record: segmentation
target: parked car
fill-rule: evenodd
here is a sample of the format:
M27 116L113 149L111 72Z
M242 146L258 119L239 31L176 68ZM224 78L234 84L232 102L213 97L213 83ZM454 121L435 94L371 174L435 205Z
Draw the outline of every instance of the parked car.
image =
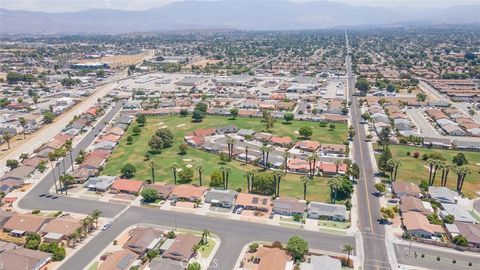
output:
M103 231L107 230L111 225L111 223L106 223L108 224L105 224L102 228Z

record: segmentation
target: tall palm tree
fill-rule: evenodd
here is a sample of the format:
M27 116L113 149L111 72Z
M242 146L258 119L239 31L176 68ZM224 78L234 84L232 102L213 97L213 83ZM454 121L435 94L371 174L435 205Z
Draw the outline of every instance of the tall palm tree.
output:
M432 180L432 185L434 184L436 176L438 170L442 165L443 161L442 161L438 159L437 158L434 162L433 167L432 179L431 182Z
M246 176L247 184L247 190L249 194L251 191L251 185L250 181L252 173L251 171L248 171L244 173L245 178Z
M197 168L199 176L199 185L202 186L202 177L203 169L202 165L199 165Z
M207 242L208 244L208 238L211 238L211 233L208 229L204 229L202 233L202 243L206 244Z
M226 141L228 148L228 154L230 159L232 158L233 152L233 147L236 141L232 138L228 138Z
M342 176L337 175L328 180L328 184L330 188L331 192L331 200L334 204L336 202L338 191L341 188L342 184L343 181Z
M280 193L280 186L281 178L283 177L284 173L280 171L274 171L273 174L273 176L275 180L275 196L278 197L279 197Z
M351 253L354 249L354 247L352 245L348 244L347 244L343 246L342 251L347 253L347 265L349 261L349 255L350 257Z
M463 166L459 166L455 167L455 171L457 175L457 186L456 184L457 192L460 193L461 193L463 186L465 178L467 175L472 173L471 169L467 166L465 165L461 165Z
M177 171L179 167L178 166L176 163L173 163L170 167L170 169L172 170L174 181L175 186L177 183Z
M102 215L103 214L102 211L98 210L99 209L94 209L90 215L90 216L93 220L95 223L95 228L99 227L98 226L98 220Z
M275 147L273 146L268 146L266 149L266 163L264 164L268 169L269 165L268 165L269 163L269 159L270 153L274 151L275 149Z
M433 167L435 166L436 160L437 159L430 158L427 161L428 166L429 164L429 186L433 185L432 184Z
M152 182L155 183L155 172L156 164L154 160L150 160L149 165L150 169L151 167Z
M249 145L245 146L245 164L248 164L248 156L249 146L247 146Z
M252 169L250 172L250 183L251 185L250 192L252 192L253 194L254 190L255 174L255 173L254 169L253 171Z
M65 173L59 177L59 179L63 186L65 190L66 195L68 195L68 190L69 186L75 182L75 178L72 175L68 174Z
M267 145L263 145L260 149L260 150L262 153L262 164L265 168L266 166L266 152L268 151L268 147Z
M66 141L65 146L66 149L69 153L71 165L71 172L75 171L74 170L73 164L74 165L72 150L73 152L73 143L72 139L70 139Z
M74 234L75 232L76 237L76 239L77 237L80 241L83 235L83 224L80 222L82 225L82 227L76 228Z
M90 224L90 222L89 217L86 217L80 220L81 227L82 225L83 235L85 235L85 237L88 233L89 232L88 227Z
M307 159L309 163L309 174L312 176L314 176L316 171L316 162L317 156L313 153L310 155L309 155Z
M50 159L52 169L53 177L55 188L56 193L58 194L58 187L57 187L55 171L53 162L57 159L57 158L54 152L49 152L48 155L49 161Z
M389 159L387 162L387 167L390 168L390 178L392 182L396 181L397 177L398 169L401 164L401 161L397 159Z
M223 186L226 191L228 189L229 175L231 171L231 169L229 167L223 166L220 169L221 173L222 171L223 182Z
M287 173L288 171L288 160L290 156L290 152L287 151L289 150L285 150L284 154L283 152L284 166L284 172Z
M442 165L442 167L441 186L445 187L447 185L448 175L451 170L454 169L454 165L449 162L444 162Z
M311 176L307 176L305 175L301 177L301 181L303 185L304 200L306 200L307 196L307 187L310 183L312 179L312 177Z

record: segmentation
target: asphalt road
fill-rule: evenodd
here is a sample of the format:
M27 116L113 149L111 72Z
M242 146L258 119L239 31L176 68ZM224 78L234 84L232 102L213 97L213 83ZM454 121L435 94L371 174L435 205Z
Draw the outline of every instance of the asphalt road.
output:
M379 216L380 204L378 199L373 195L375 191L374 184L374 172L367 143L365 142L366 134L363 126L359 123L361 118L361 112L358 106L358 99L352 96L354 89L355 80L351 70L351 59L347 55L346 63L349 88L349 95L352 102L350 109L352 124L356 132L353 144L353 160L359 165L361 172L361 176L356 186L357 198L359 207L358 220L358 227L362 234L364 249L364 269L391 269L388 259L385 241L385 228L378 222Z

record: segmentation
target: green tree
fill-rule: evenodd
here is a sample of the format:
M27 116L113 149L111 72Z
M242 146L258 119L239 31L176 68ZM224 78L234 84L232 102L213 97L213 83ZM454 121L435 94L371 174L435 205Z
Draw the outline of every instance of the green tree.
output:
M193 179L194 173L192 169L190 168L185 168L178 173L179 181L182 183L190 183Z
M298 261L302 260L305 255L307 254L309 249L307 241L297 236L293 236L288 240L286 249L289 253L294 259L294 260Z
M388 171L389 168L387 163L388 161L388 160L392 159L392 154L389 148L390 147L387 147L383 150L378 162L378 166L382 172L384 172Z
M141 133L141 128L139 126L135 126L135 128L134 126L132 130L133 132L133 133L137 135Z
M208 109L208 105L206 103L200 102L198 103L197 103L194 110L197 110L203 112L201 113L206 113Z
M342 186L342 176L336 175L328 180L328 185L330 189L330 195L332 203L336 203L335 202L337 199L338 192L341 188Z
M202 111L198 110L194 110L193 115L192 113L192 118L194 122L200 122L202 121L204 117L204 113Z
M424 102L427 98L426 94L422 93L424 92L419 92L416 96L416 100L420 102Z
M181 109L180 112L180 116L184 117L188 116L189 113L187 109Z
M355 87L364 94L370 90L371 86L370 82L365 78L363 77L359 77L355 84Z
M187 269L188 270L201 270L201 265L197 262L191 262L193 263L189 263Z
M18 167L19 165L19 161L14 159L10 159L6 161L6 166L10 168L10 170L12 170Z
M233 108L231 108L230 111L231 118L234 119L238 116L239 112L239 109L235 107Z
M142 126L146 124L146 116L142 114L138 114L136 117L136 122L140 125Z
M147 188L142 190L141 195L144 201L149 202L153 202L159 198L158 191L154 189L150 188Z
M347 244L343 246L342 251L346 253L347 253L347 264L349 261L349 257L354 249L354 247L352 245L348 244Z
M55 115L50 111L46 111L45 113L44 111L43 118L43 122L46 124L52 123L54 118L55 118Z
M25 118L24 117L20 117L18 118L19 122L19 123L22 128L22 132L24 136L24 139L26 139L26 130L27 122Z
M174 180L174 183L176 186L177 182L177 173L179 168L177 164L173 163L170 167L170 168L172 171L173 176Z
M256 252L258 250L259 244L257 243L253 243L249 245L249 252L252 253Z
M380 182L381 183L376 183L375 186L375 188L378 192L383 193L386 191L386 187L384 183Z
M453 224L455 219L456 218L452 215L446 215L443 220L444 223L447 224Z
M380 213L383 220L389 220L395 217L395 211L391 208L387 207L383 207L380 209Z
M292 123L290 122L294 120L294 114L292 113L285 113L284 115L284 119L287 124L288 124Z
M210 181L209 186L212 187L223 187L223 181L222 172L221 172L218 170L217 170L213 172L210 178Z
M458 235L457 235L453 238L452 242L457 245L462 246L468 246L468 239L464 236L460 234Z
M122 178L123 177L129 179L134 177L136 172L136 168L133 164L129 163L126 163L121 169Z
M463 153L460 152L460 153L453 157L452 161L455 165L459 166L466 165L469 163L466 157Z
M185 155L187 153L188 145L184 143L183 143L179 145L179 154L181 155Z
M305 138L306 139L307 139L313 135L313 131L311 127L309 126L304 126L299 129L299 134Z
M13 137L13 135L9 132L4 132L2 135L2 139L7 143L8 149L10 149L10 142Z

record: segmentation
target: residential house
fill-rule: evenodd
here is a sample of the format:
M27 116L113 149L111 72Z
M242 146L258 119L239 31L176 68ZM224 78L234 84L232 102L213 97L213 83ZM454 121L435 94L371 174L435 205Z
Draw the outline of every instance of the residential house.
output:
M428 190L428 195L433 199L441 203L446 203L455 204L457 199L458 193L446 187L438 187L430 186Z
M478 224L467 223L455 221L453 225L457 228L459 234L463 235L468 240L468 244L471 248L472 247L480 248L480 225Z
M97 170L103 166L105 162L105 159L102 158L97 156L92 156L90 155L85 158L85 160L80 164L79 168L84 168L90 170Z
M88 189L97 191L102 192L104 192L108 190L113 184L117 178L118 177L112 176L100 176L96 177L92 177L85 183L84 187L88 188Z
M347 211L345 205L341 205L331 204L319 202L309 202L307 213L309 218L316 219L328 219L340 221L345 221L347 218Z
M199 200L202 200L205 193L206 189L205 187L200 187L193 185L187 184L183 184L181 185L177 185L173 188L172 193L171 192L169 199L193 201L192 202Z
M455 140L451 142L453 143L452 144L455 148L460 149L469 150L480 151L480 142L478 141L467 141L459 140Z
M137 227L129 231L129 235L130 237L124 245L123 248L127 249L141 256L149 250L155 249L160 246L162 240L162 236L163 232L153 228L147 227Z
M137 254L129 250L126 249L122 249L115 252L108 256L106 260L98 267L98 270L128 270L133 264L137 258Z
M342 269L342 265L340 260L326 255L316 256L318 255L311 255L310 258L309 262L302 262L300 265L300 270L340 270Z
M275 270L279 269L284 270L294 270L294 264L292 260L291 256L289 256L285 250L279 248L275 248L259 247L252 262L257 266L253 269L260 270L270 270L275 269Z
M78 228L82 228L82 225L79 219L68 216L57 218L50 221L39 231L43 236L45 242L57 242L63 240L68 240L69 235L75 232Z
M346 164L342 163L337 166L335 163L329 162L320 162L319 164L318 162L318 167L323 176L333 176L338 174L343 175L346 173L347 169L348 169Z
M275 145L283 146L284 147L288 147L292 142L292 138L288 137L289 136L281 137L277 136L273 136L270 138L270 142Z
M410 182L398 181L394 181L392 184L392 191L395 196L395 197L400 198L404 196L410 196L414 197L421 198L422 196L420 189L418 186Z
M310 171L310 165L308 161L306 160L301 159L297 159L293 158L294 159L288 159L287 164L288 170L292 172L305 173L309 173Z
M31 234L36 233L48 222L54 218L37 215L29 214L13 214L3 226L3 230L13 235L18 236L22 236L26 234Z
M304 140L305 141L300 141L295 144L295 148L297 148L304 151L311 152L316 152L320 146L320 144L318 141L314 141Z
M262 133L258 133L254 134L254 138L262 142L269 142L273 135L269 133L261 132Z
M279 197L273 201L273 213L283 215L291 216L295 215L299 215L303 216L305 212L306 207L306 203L305 201L290 197Z
M427 216L428 215L433 213L431 206L427 207L426 207L427 202L423 202L423 201L415 197L409 196L404 196L400 197L400 209L401 213L404 213L412 211L420 213Z
M10 269L35 270L39 270L43 268L51 259L51 253L42 252L37 250L33 250L25 248L16 248L3 251L0 255L0 263L1 269Z
M193 246L198 244L201 240L201 238L192 234L180 234L175 237L175 241L168 250L164 251L163 258L168 258L173 260L187 262L191 259L194 254L193 250Z
M174 186L172 185L167 185L158 183L154 183L146 186L145 189L153 189L157 191L159 199L165 200L169 197L172 192L174 188Z
M422 145L425 147L442 148L448 149L453 146L450 139L442 138L429 137L425 137L424 136Z
M193 131L193 133L194 136L211 136L215 134L216 133L216 129L215 128L211 128L203 129L200 128Z
M226 208L232 208L233 205L238 194L238 192L230 190L221 190L212 188L211 190L207 191L206 195L205 196L205 202L209 203L213 206L216 206Z
M113 183L110 189L111 194L112 193L125 193L129 194L138 195L140 192L145 182L140 180L122 179L116 179Z
M244 137L248 136L252 136L256 133L255 132L254 130L244 129L240 129L237 133L237 135Z
M35 171L35 167L20 165L20 166L4 174L0 179L1 181L10 180L15 181L18 183L18 187L22 186L25 180L26 179Z
M320 149L321 154L324 155L328 155L345 156L346 152L346 145L342 144L321 144Z
M453 215L455 221L467 223L477 223L477 220L472 216L468 210L461 206L457 204L452 204L444 203L446 204L442 204L443 211L442 209L440 212L440 218L444 218L448 215Z
M236 200L236 203L235 203L237 207L241 207L248 210L262 211L266 212L270 212L271 208L271 204L270 197L266 196L247 193L239 193Z
M440 225L430 224L426 216L420 213L416 212L407 212L402 214L403 220L403 225L406 232L413 236L425 238L430 238L433 236L440 236L444 231Z
M238 127L234 126L226 126L224 127L220 127L216 129L216 133L220 135L229 134L238 132Z

